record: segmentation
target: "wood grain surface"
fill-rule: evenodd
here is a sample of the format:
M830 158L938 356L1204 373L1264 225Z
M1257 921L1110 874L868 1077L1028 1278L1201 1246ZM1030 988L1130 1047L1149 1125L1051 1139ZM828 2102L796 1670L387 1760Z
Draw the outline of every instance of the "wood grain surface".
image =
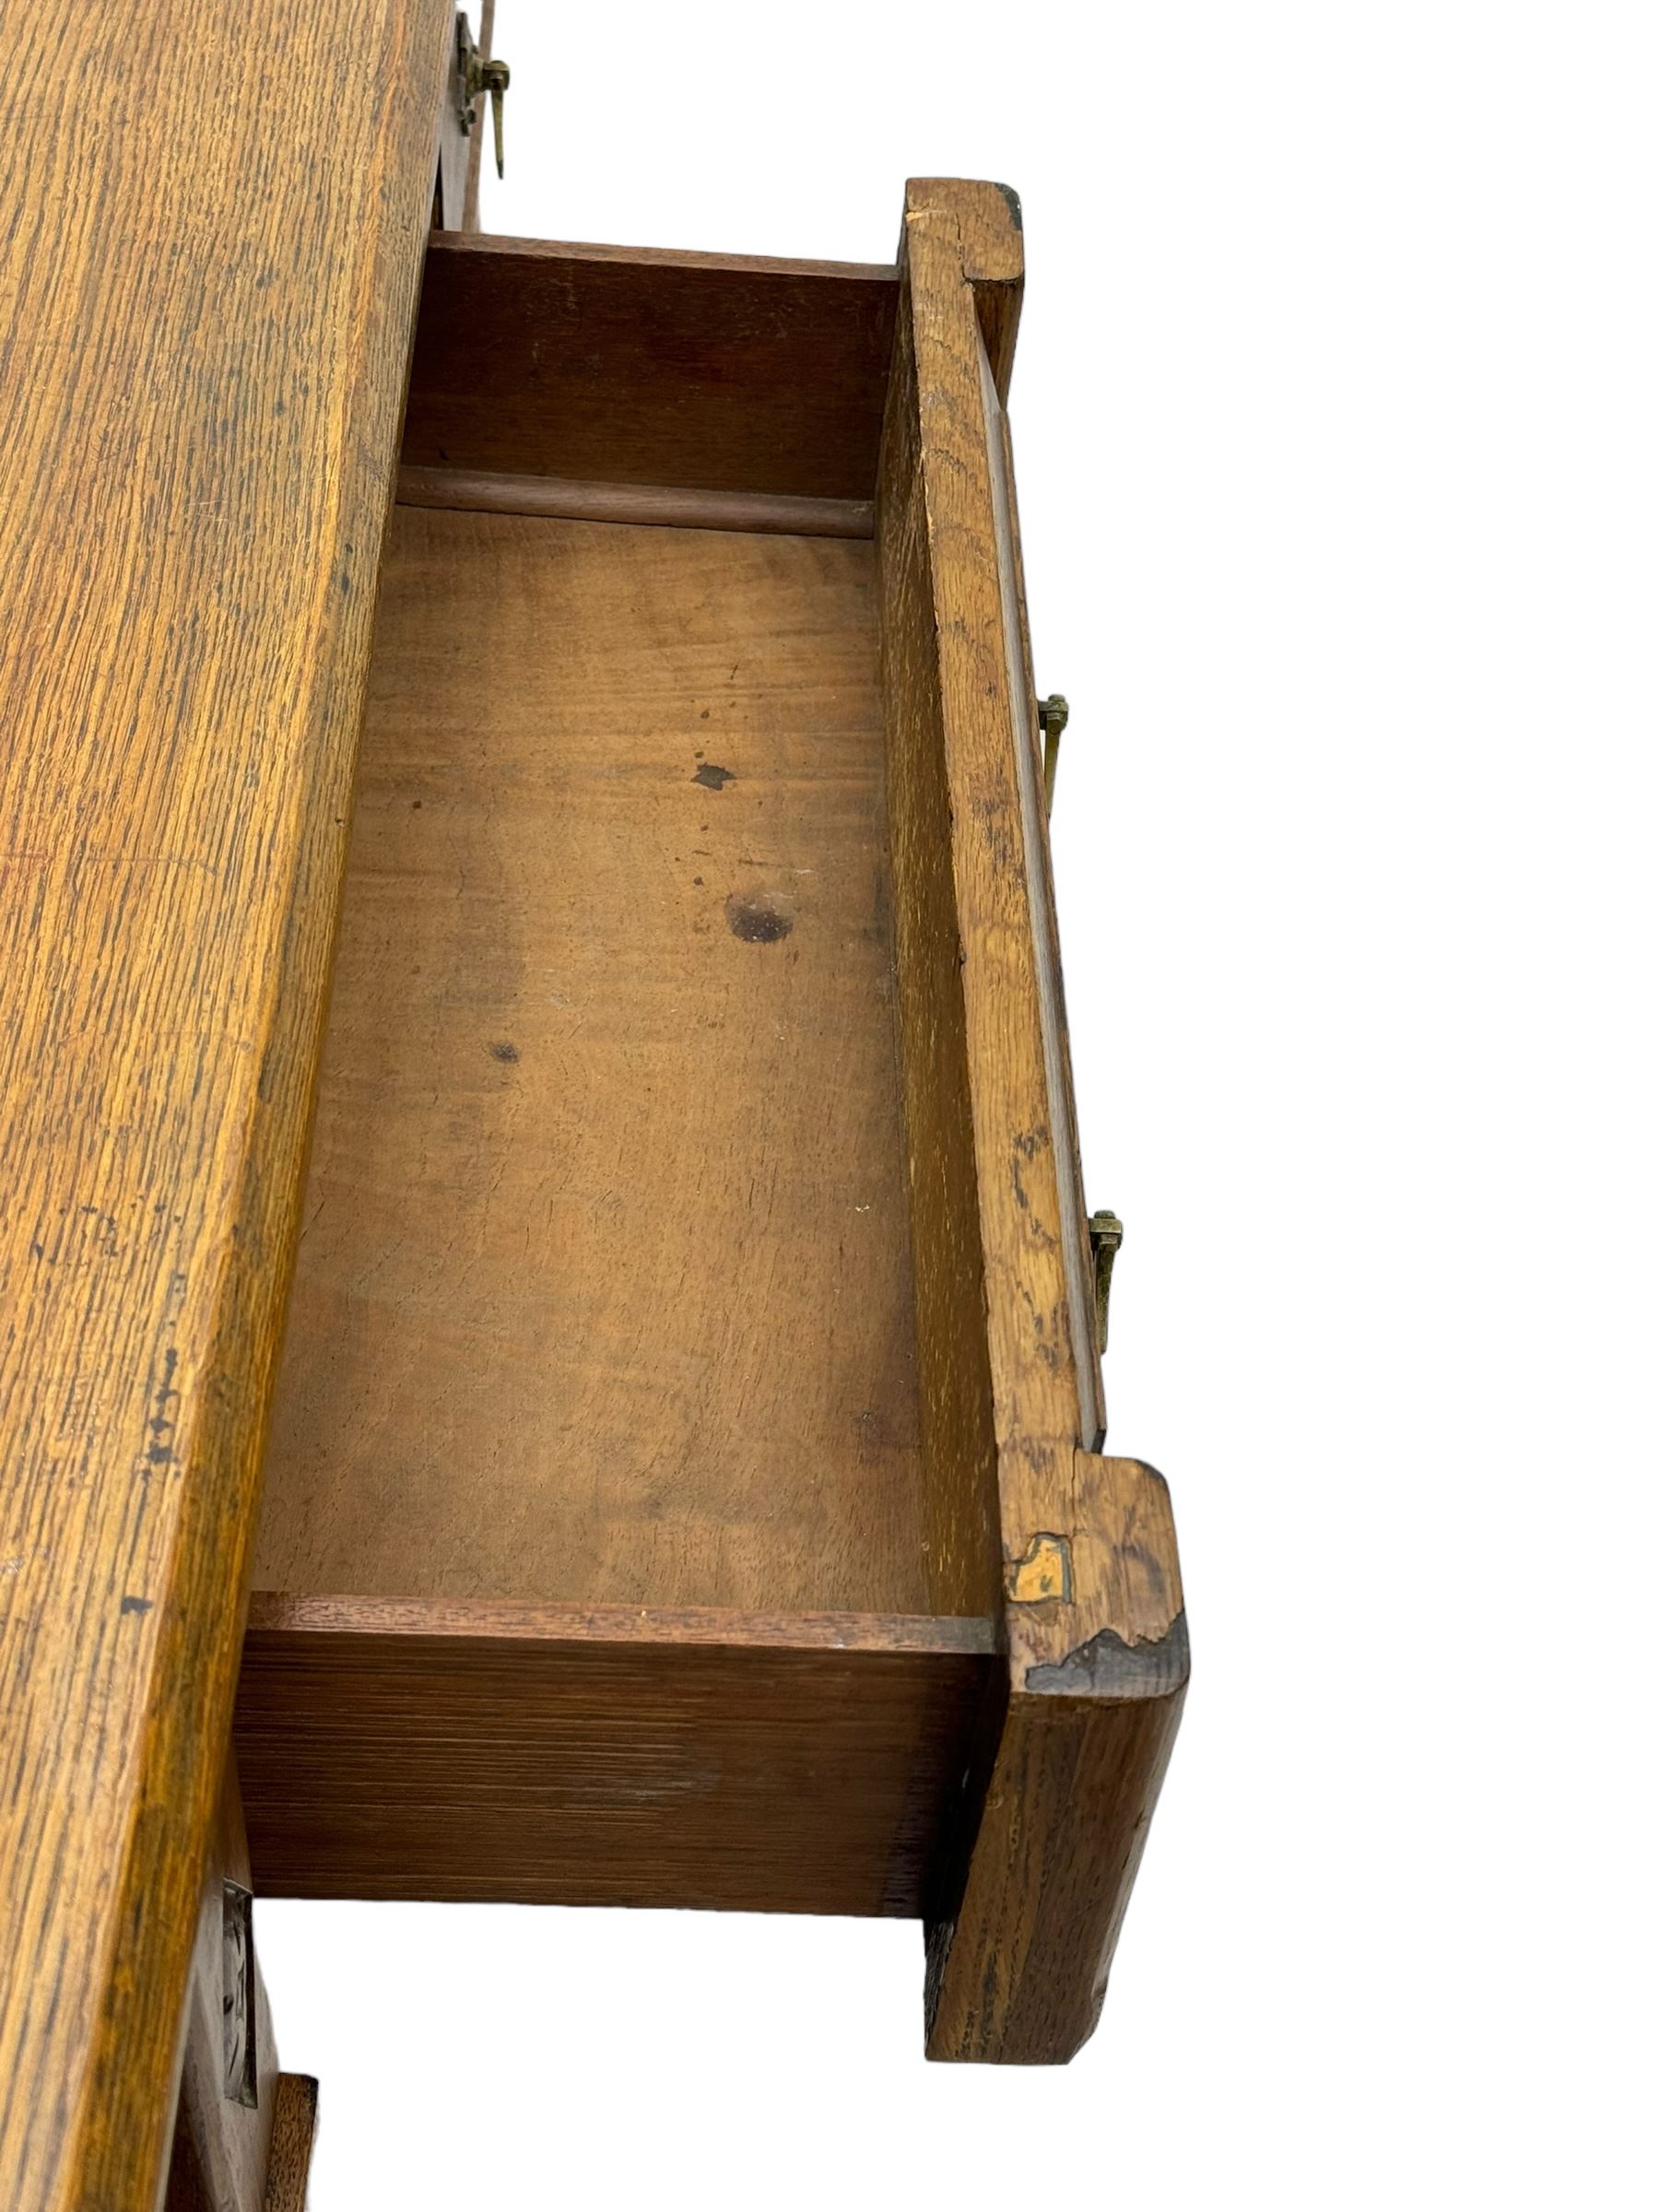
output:
M936 1512L953 1484L943 1532L935 1529L935 1566L965 1594L976 1552L937 1552L939 1537L989 1520L1000 1539L1006 1696L957 1812L963 1859L956 1891L930 1908L929 2054L943 2057L1040 2062L1065 2059L1090 2030L1186 1681L1186 1643L1172 1525L1163 1484L1137 1463L1099 1456L1101 1420L1004 400L1020 284L1018 203L1002 187L924 179L907 192L900 302L876 509L917 1318L921 1435L930 1498Z
M318 2082L312 2077L282 2074L278 2078L265 2212L305 2212L308 2182L318 2114Z
M924 183L910 190L900 331L877 509L884 688L892 772L900 984L915 1247L920 1265L939 1267L941 1248L967 1248L951 1277L982 1275L982 1366L944 1395L963 1330L924 1323L921 1360L941 1367L926 1395L937 1404L942 1437L967 1430L970 1408L989 1395L1003 1551L1017 1558L1070 1489L1084 1379L1072 1312L1079 1284L1067 1269L1062 1212L1072 1194L1057 1172L1050 1060L1030 880L1046 850L1030 839L1023 669L1011 658L979 326L959 227L959 205L1008 214L997 187ZM910 836L900 826L909 783L925 775L935 789Z
M996 1662L992 1622L602 1608L255 1598L245 1651L236 1726L256 1877L262 1893L743 1909L913 1916L921 1912L947 1816Z
M1071 1496L1060 1501L1052 1540L1064 1565L1057 1590L1007 1604L1009 1695L960 1897L937 1912L928 1926L928 2047L931 2057L1049 2065L1069 2059L1097 2026L1116 1943L1180 1718L1188 1675L1187 1629L1168 1490L1160 1476L1139 1462L1078 1451Z
M265 1399L284 1299L385 506L433 173L433 110L450 18L441 0L362 0L345 36L336 14L256 0L211 23L182 0L48 9L7 4L0 235L0 966L6 990L0 1040L0 2199L11 2212L151 2212L169 2140L180 2024L234 1686Z
M434 239L427 266L404 446L406 463L483 472L866 500L873 496L897 290L891 268L446 235Z
M1009 185L977 180L924 177L908 182L900 262L908 262L912 225L923 221L936 233L951 238L968 285L999 399L1007 399L1023 298L1025 276L1022 208L1018 194Z
M533 1598L906 1613L928 1610L898 1074L871 547L857 543L399 509L390 539L301 1250L272 1434L256 1582L262 1591L428 1598Z
M1080 1166L1052 874L1040 726L1033 687L1008 419L997 394L989 353L981 346L980 369L1006 670L1013 725L1012 765L1030 918L1031 959L1055 1188L1055 1214L1073 1378L1077 1398L1077 1436L1096 1452L1105 1441L1105 1416L1095 1309L1095 1277Z
M1060 1231L1068 1287L1068 1312L1078 1382L1080 1441L1098 1453L1106 1442L1107 1411L1101 1367L1103 1353L1093 1292L1093 1259L1075 1095L1043 771L1043 754L1008 415L999 396L985 389L988 442L1016 730L1025 756L1019 773L1023 825L1031 859L1028 874L1060 1199Z
M881 666L894 891L896 986L916 1312L920 1440L925 1476L927 1566L931 1603L944 1610L996 1613L1001 1604L1001 1547L992 1378L985 1320L986 1282L978 1222L977 1175L962 971L963 942L952 862L953 794L949 782L912 314L899 315L877 507L877 549L881 603Z

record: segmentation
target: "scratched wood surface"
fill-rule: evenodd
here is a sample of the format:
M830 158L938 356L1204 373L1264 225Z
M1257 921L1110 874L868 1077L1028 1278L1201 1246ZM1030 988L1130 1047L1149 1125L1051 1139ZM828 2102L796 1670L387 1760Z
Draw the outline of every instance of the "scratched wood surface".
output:
M958 1369L966 1326L923 1326L922 1359L941 1369L928 1394L944 1439L968 1430L971 1410L991 1424L1004 1537L1041 1518L1069 1488L1084 1400L1094 1389L1090 1347L1074 1325L1088 1286L1069 1265L1063 1218L1073 1194L1057 1171L1050 1050L1033 888L1046 851L1032 814L1022 651L1014 658L987 421L982 344L957 210L1002 221L994 268L1018 268L1021 243L998 187L926 182L912 187L906 223L905 285L877 509L877 556L883 587L883 673L892 778L906 1104L919 1266L939 1266L947 1292L979 1272L984 1319L973 1347L977 1372ZM943 953L954 940L962 947L956 971ZM964 1249L945 1266L939 1255L950 1243Z
M928 2051L933 2057L1048 2065L1069 2059L1097 2026L1115 1947L1178 1726L1189 1672L1185 1612L1168 1490L1160 1475L1138 1461L1078 1451L1070 1495L1054 1501L1064 1559L1055 1558L1053 1580L1033 1576L1027 1596L1008 1600L1008 1698L960 1892L937 1908L928 1925Z
M398 509L389 546L302 1241L272 1433L256 1587L316 1594L530 1598L911 1613L928 1609L899 1089L871 546L856 542Z
M932 1509L947 1512L931 1559L953 1598L979 1594L979 1529L990 1521L1001 1562L1008 1677L986 1755L959 1811L962 1869L930 1914L929 2048L932 2056L1037 2062L1067 2058L1090 2030L1186 1679L1184 1617L1166 1490L1139 1463L1100 1458L1099 1385L1034 737L1008 444L1003 417L1024 265L1016 199L994 185L924 179L908 189L900 306L877 504L902 1052L916 1281L922 1447Z
M151 2210L169 2139L179 2028L229 1721L268 1381L285 1289L382 527L433 170L433 118L450 14L442 0L363 0L349 15L260 0L210 20L185 0L45 9L6 2L0 227L0 2200L13 2212Z

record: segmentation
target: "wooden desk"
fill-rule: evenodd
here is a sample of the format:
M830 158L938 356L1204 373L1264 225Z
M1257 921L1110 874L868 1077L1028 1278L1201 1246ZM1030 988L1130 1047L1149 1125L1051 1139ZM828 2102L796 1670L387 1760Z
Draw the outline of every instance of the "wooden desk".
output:
M351 21L255 0L215 28L171 0L90 1L52 23L7 7L14 72L0 276L4 727L0 1586L6 1773L0 1824L0 2194L20 2209L151 2206L171 2140L203 1912L212 1910L232 1700L255 1891L751 1906L914 1915L927 1924L929 2053L1037 2063L1067 2057L1090 2030L1185 1684L1184 1618L1165 1488L1140 1464L1107 1456L1005 415L1023 271L1017 201L992 184L912 182L894 267L776 262L429 233L455 197L453 23L439 0L365 0Z

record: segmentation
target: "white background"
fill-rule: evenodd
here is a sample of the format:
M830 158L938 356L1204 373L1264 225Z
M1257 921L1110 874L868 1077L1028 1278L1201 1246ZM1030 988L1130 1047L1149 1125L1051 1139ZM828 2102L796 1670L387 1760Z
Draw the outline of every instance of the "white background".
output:
M1072 700L1053 836L1090 1200L1125 1217L1108 1370L1114 1448L1151 1458L1171 1478L1186 1569L1194 1687L1097 2038L1069 2070L931 2068L921 2059L921 1940L910 1924L263 1902L260 1936L286 2063L323 2077L313 2212L718 2203L725 2210L1051 2201L1108 2207L1597 2206L1654 2203L1652 1597L1654 1543L1654 820L1659 18L1641 6L1232 5L535 6L502 0L498 46L512 63L506 185L486 184L485 226L519 234L882 261L892 256L906 173L992 175L1023 192L1030 286L1012 397L1040 687Z

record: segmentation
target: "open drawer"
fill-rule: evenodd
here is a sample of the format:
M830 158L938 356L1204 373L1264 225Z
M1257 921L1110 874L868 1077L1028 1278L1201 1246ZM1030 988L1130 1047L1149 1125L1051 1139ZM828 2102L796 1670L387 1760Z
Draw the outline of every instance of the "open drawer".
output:
M1165 1488L1140 1464L1104 1456L1092 1271L1074 1132L1005 418L1022 271L1017 204L990 184L914 183L897 270L436 237L430 246L378 623L301 1238L270 1441L236 1732L255 1885L263 1893L700 1906L917 1916L928 1923L929 2051L937 2057L1064 2059L1090 2030L1185 1681L1185 1629Z

